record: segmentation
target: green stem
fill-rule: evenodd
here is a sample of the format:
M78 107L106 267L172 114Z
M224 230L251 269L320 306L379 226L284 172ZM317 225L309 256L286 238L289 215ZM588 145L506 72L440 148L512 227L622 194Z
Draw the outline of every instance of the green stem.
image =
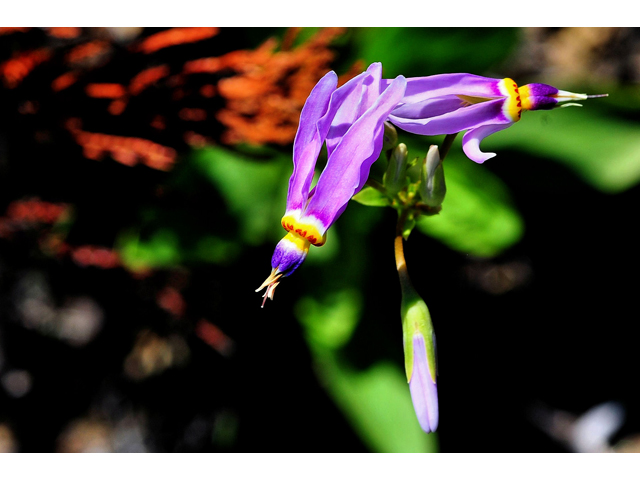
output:
M403 293L410 284L411 284L408 273L405 259L404 254L404 250L403 245L404 241L401 233L395 237L394 244L396 266L398 273Z
M366 185L371 187L381 192L386 194L387 192L383 184L380 182L374 179L370 178L368 178L365 184Z
M442 145L439 150L440 158L441 162L442 161L444 160L452 145L457 135L457 133L453 133L455 134L448 134L443 141Z
M394 241L396 265L400 280L403 289L410 284L409 276L407 270L403 247L404 241L403 234L406 222L411 210L414 206L413 202L409 202L404 204L402 209L399 213L399 217L396 227L396 236ZM439 150L440 160L443 161L448 153L458 133L446 135ZM384 192L384 186L375 180L369 179L366 184Z
M403 208L399 214L399 216L396 227L396 236L400 236L402 239L406 221L408 217L410 212L410 208Z

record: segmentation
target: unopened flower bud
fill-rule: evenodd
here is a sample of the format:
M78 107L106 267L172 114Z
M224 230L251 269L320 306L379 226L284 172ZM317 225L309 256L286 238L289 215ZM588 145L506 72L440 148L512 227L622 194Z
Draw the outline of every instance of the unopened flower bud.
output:
M405 270L399 271L402 290L402 304L401 308L405 362L405 367L415 413L422 428L427 433L434 432L437 428L439 420L438 393L437 394L435 335L429 311L425 302L417 293L413 287Z
M421 184L419 192L423 202L430 207L437 207L441 205L444 199L446 192L446 187L443 166L440 157L437 145L432 145L429 150L423 163Z
M383 151L391 150L397 145L398 141L398 137L396 129L394 125L387 121L385 121L384 124L383 149Z
M393 196L397 194L406 185L406 174L408 151L405 144L401 143L392 151L387 170L383 177L383 183L388 193Z

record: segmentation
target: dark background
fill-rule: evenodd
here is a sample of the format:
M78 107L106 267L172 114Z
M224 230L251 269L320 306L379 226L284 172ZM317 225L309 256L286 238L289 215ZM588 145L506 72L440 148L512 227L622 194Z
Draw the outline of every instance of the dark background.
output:
M196 42L178 34L169 45L149 53L136 47L164 29L59 31L31 29L1 32L0 161L0 446L4 451L297 452L394 451L393 447L359 425L352 409L373 396L350 397L341 390L331 368L358 374L384 362L401 378L403 364L399 310L400 294L392 252L396 212L352 203L330 233L325 256L313 249L306 264L278 288L274 300L260 310L261 297L253 291L268 273L271 254L279 236L295 123L307 90L331 67L344 76L362 71L370 61L383 61L385 77L414 76L459 71L550 83L567 90L612 93L609 98L584 103L598 121L622 121L639 131L637 113L639 68L632 60L640 47L636 29L351 29L330 34L317 29L226 29ZM430 308L438 338L440 424L435 442L415 443L406 448L450 452L575 452L575 444L563 441L575 417L604 402L618 401L627 415L610 442L612 446L639 433L637 371L637 234L634 227L639 191L631 166L627 185L604 187L565 163L535 150L507 146L480 168L507 188L508 198L498 200L521 218L522 234L487 256L415 231L404 248L412 280ZM82 131L107 134L101 146L118 143L113 137L146 139L172 149L176 157L163 169L139 156L115 159L107 151L99 161L89 158L69 119L80 119ZM130 95L124 114L108 110L115 98L92 98L86 87L94 82L126 85L144 68L168 64L170 73L136 96ZM344 308L337 297L355 306L355 323L342 340L329 346L313 334L317 321L305 317L305 306ZM215 72L179 77L188 60L257 51L269 37L277 40L271 57L231 61ZM74 65L67 56L73 48L100 39L109 52ZM23 58L25 75L17 80L10 59L44 48L47 58L36 65ZM248 100L223 90L221 81L241 77ZM69 70L79 74L74 85L56 92L51 81ZM272 94L290 109L262 125L275 111L260 101ZM408 406L408 391L383 390L390 396L407 395L397 403L383 403L382 411ZM457 142L447 162L456 170L466 161ZM250 127L244 131L219 111L237 113ZM204 109L207 118L190 121L184 108ZM267 71L278 63L277 77L252 76L254 70ZM630 141L628 165L640 162L640 154ZM512 129L535 128L534 113ZM479 182L466 188L490 195L491 188ZM393 435L404 437L406 423L398 422ZM215 95L203 95L203 85L214 85ZM255 86L272 81L268 95ZM370 429L378 429L377 416L370 416ZM597 142L601 139L580 137L575 142ZM306 55L286 57L298 47ZM551 434L545 420L556 419ZM165 128L151 126L160 117ZM238 160L247 170L234 170Z

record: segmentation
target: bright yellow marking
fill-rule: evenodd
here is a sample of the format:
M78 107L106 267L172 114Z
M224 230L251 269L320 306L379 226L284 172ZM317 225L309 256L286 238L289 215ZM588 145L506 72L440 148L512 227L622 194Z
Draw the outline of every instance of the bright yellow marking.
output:
M520 121L522 108L520 93L516 82L509 78L506 78L501 81L501 87L505 92L507 97L508 97L503 108L503 112L514 122Z
M526 86L519 87L520 96L522 107L522 109L527 110L531 110L533 107L533 99L531 98L529 85L524 85Z
M319 229L314 225L301 222L292 216L290 215L285 215L281 221L283 227L289 232L290 232L316 246L322 246L326 241L326 234L321 236Z
M285 235L284 239L288 241L295 246L295 248L302 252L307 253L310 246L310 242L305 238L301 236L294 232L289 232Z

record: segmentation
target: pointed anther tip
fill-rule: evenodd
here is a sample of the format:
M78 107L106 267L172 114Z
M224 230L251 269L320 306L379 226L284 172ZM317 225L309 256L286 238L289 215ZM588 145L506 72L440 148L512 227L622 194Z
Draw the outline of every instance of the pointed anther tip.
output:
M270 274L260 286L260 287L255 290L255 292L258 292L268 286L275 281L277 281L282 277L282 273L281 272L280 274L276 268L272 269L272 270Z
M588 98L587 94L576 93L562 90L557 90L559 91L551 96L555 98L559 101L577 100L583 100Z
M263 299L261 306L263 309L267 299L268 298L273 301L275 288L277 287L283 274L279 272L277 268L273 268L271 273L258 289L254 290L257 292L261 291L266 287L267 289L262 297Z

